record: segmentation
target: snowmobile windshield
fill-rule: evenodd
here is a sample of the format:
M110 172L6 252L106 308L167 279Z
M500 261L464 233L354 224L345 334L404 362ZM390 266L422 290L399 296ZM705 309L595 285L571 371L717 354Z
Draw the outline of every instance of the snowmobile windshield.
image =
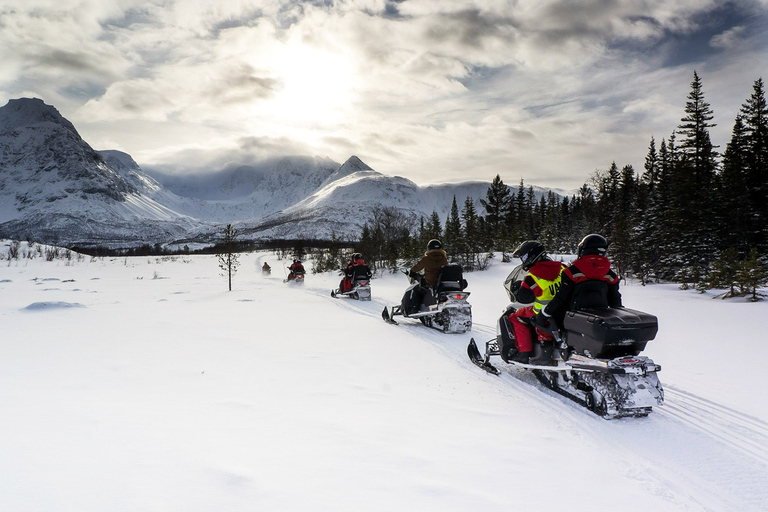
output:
M517 294L527 273L522 264L513 269L507 277L504 283L504 287L508 294L510 302L517 302Z

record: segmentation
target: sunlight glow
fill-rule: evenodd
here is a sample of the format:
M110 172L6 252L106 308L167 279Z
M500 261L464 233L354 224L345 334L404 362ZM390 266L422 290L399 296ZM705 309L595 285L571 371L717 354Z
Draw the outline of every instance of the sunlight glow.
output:
M345 114L348 110L353 81L352 67L342 55L298 44L288 43L274 58L271 67L282 84L282 88L270 102L269 113L282 117L286 121L305 126L332 122Z

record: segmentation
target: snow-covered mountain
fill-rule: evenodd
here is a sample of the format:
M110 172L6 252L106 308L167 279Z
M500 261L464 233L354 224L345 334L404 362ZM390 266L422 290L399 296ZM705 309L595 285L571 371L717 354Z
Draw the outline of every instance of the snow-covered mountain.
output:
M95 151L80 136L74 126L53 107L38 99L23 98L10 101L0 109L0 237L31 239L68 245L125 246L191 240L204 243L215 241L224 223L236 223L242 235L253 239L276 238L301 238L328 239L334 232L339 238L351 240L358 238L363 225L384 209L395 210L416 224L420 217L429 217L435 210L445 222L455 196L460 209L467 197L473 198L479 214L484 212L478 200L484 197L490 183L477 181L454 184L419 186L405 178L380 174L354 155L341 165L328 158L301 156L290 156L268 160L255 165L234 167L204 175L178 175L159 171L145 172L128 154L118 151ZM548 190L534 187L538 196Z
M157 184L125 164L119 172L81 138L74 126L53 107L38 99L9 100L0 110L0 232L2 236L60 242L76 245L140 243L177 237L200 223L152 199L142 191Z

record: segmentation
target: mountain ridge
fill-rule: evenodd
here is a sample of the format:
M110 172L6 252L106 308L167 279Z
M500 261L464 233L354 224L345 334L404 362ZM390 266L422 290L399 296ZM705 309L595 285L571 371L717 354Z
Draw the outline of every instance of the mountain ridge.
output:
M480 214L484 211L478 200L484 197L490 182L476 181L454 184L420 186L404 177L386 175L373 169L354 154L340 165L327 157L296 155L269 159L253 165L236 165L205 175L180 176L156 171L144 171L129 154L115 150L96 151L81 138L74 126L53 107L36 98L13 99L0 109L0 237L33 239L39 241L83 246L94 245L123 246L164 243L193 238L207 244L217 240L222 224L235 223L244 235L254 239L279 238L330 239L332 234L353 241L378 208L395 208L415 222L435 211L445 220L454 196L461 204L468 196L473 199ZM547 192L537 187L537 196Z

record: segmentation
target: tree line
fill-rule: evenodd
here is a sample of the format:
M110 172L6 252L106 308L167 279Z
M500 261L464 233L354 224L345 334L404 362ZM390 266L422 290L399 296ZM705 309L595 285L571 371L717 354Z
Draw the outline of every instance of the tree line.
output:
M642 172L636 172L632 165L618 166L614 161L607 170L597 170L574 196L564 197L551 192L539 196L521 180L516 187L507 186L497 174L478 206L469 196L461 203L454 197L448 217L442 220L437 213L417 219L396 208L375 206L355 248L377 268L395 269L405 260L406 264L420 258L429 239L440 238L450 256L469 270L484 268L495 250L505 258L518 243L531 238L541 241L551 253L573 253L584 234L600 233L610 241L610 256L622 275L636 277L642 282L666 280L701 289L724 288L734 295L751 293L757 299L757 289L768 283L768 112L762 77L754 82L752 94L741 107L734 122L732 137L722 154L710 139L709 129L715 126L712 108L704 97L701 78L695 71L680 123L659 145L652 136ZM344 260L345 251L338 251L339 259ZM485 214L477 213L481 205Z

